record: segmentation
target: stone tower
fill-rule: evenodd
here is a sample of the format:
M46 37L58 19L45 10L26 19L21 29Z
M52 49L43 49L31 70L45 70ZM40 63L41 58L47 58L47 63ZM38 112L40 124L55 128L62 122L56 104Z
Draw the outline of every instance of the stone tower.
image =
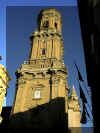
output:
M80 106L78 97L76 93L75 87L73 85L71 96L68 100L68 125L69 129L71 132L72 133L81 133L81 121L80 123L81 117L81 106Z
M12 112L11 111L10 124L14 127L21 127L23 126L17 122L17 116L19 116L22 114L20 121L24 118L23 122L24 126L23 127L30 127L34 125L36 125L35 129L36 128L39 128L37 127L36 122L40 120L42 121L40 125L42 124L42 126L38 126L40 127L44 126L49 128L58 126L59 124L55 126L55 124L53 127L53 122L58 123L56 122L61 122L61 119L67 119L68 107L68 84L66 80L68 75L66 67L63 60L63 56L64 52L62 34L62 20L60 12L53 8L49 8L41 11L38 17L38 23L37 30L35 30L30 37L31 41L31 49L29 57L29 60L25 62L21 65L20 69L18 69L16 73L17 79L16 89L16 93L14 102ZM42 110L41 113L35 112L35 115L32 115L32 108L33 110L38 110L38 109ZM47 113L43 113L46 109ZM46 118L47 118L47 122L44 122ZM51 119L54 121L50 123ZM62 113L64 110L65 114ZM42 116L40 115L42 112Z

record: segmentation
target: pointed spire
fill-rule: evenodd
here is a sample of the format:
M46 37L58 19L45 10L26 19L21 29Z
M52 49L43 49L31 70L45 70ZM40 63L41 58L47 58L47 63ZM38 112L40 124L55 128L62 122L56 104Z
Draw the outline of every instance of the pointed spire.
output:
M71 96L72 96L76 97L77 95L76 90L73 84L72 91Z

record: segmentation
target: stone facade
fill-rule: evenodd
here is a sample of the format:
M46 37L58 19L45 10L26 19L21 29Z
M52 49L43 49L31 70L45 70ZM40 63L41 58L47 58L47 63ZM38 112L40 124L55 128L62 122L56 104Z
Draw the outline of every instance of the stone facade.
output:
M16 93L12 111L11 116L11 117L15 115L20 113L27 112L27 111L40 106L41 105L47 104L56 99L60 99L60 98L64 99L64 109L66 116L67 120L68 120L67 116L68 112L68 93L69 89L67 81L68 74L67 69L64 63L63 57L64 51L62 33L62 17L60 12L53 8L49 8L41 11L38 17L38 26L37 30L35 30L30 37L31 41L31 52L30 50L29 60L25 62L21 66L17 71L16 74L17 80L16 89ZM59 106L57 106L58 110L57 110L56 114L61 110L60 106ZM51 110L51 112L55 112L53 110L54 106ZM11 118L11 122L16 120ZM26 119L28 120L29 118L29 114ZM59 101L59 105L62 103L60 102ZM12 125L15 126L15 125L16 124Z
M73 85L71 96L68 100L68 126L70 131L71 129L71 133L81 133L81 121L80 123L81 117L81 106L80 106L78 97L76 93L76 91Z
M17 92L15 100L14 108L13 113L22 112L38 105L46 103L53 99L57 97L67 97L68 91L66 94L66 88L68 88L68 83L67 85L66 79L68 75L63 59L63 45L62 34L61 30L62 30L61 14L57 11L54 9L47 9L42 11L39 15L39 19L38 28L31 36L31 50L29 60L24 63L21 67L16 73L17 79ZM36 97L35 93L37 93L37 95L41 95Z
M2 122L1 111L2 113L2 108L4 100L6 93L6 89L8 88L8 84L10 80L11 79L9 74L5 67L4 66L0 64L0 122Z

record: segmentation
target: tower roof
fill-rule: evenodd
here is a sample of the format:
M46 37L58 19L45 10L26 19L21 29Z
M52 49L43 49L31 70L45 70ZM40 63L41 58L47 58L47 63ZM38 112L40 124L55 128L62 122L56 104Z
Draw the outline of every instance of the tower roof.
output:
M55 13L59 15L61 18L61 13L57 10L55 9L57 8L46 8L42 10L41 11L42 14L51 13Z
M50 14L56 15L60 18L62 18L62 16L60 12L61 11L56 10L56 8L44 8L46 9L42 9L39 14L38 17L37 22L38 20L38 24L41 20L43 15L44 16Z
M77 96L76 90L74 86L73 84L71 96Z

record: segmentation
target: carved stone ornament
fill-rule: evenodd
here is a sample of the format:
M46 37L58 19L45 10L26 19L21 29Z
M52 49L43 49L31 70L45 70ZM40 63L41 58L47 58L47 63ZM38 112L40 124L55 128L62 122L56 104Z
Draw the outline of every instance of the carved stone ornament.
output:
M0 96L3 95L7 94L6 93L6 89L0 89Z
M34 84L30 87L35 88L44 88L46 86L42 84Z

